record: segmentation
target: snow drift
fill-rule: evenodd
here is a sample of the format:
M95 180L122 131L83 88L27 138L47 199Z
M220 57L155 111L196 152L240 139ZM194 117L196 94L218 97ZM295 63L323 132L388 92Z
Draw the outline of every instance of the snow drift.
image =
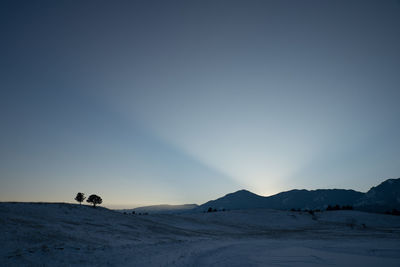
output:
M296 212L259 209L207 213L139 215L125 214L103 208L58 203L0 203L0 262L2 266L72 266L205 266L266 266L283 265L290 266L331 265L352 266L356 265L371 266L400 266L400 217L354 211L334 211L311 214L303 212Z

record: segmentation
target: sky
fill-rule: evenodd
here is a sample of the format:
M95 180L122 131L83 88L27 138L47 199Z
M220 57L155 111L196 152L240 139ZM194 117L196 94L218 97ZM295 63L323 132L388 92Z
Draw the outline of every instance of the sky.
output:
M77 192L100 195L106 207L123 207L167 203L171 204L202 203L240 189L245 189L266 196L293 189L344 188L365 192L386 179L400 177L400 1L220 1L0 1L0 201L27 201L72 202Z

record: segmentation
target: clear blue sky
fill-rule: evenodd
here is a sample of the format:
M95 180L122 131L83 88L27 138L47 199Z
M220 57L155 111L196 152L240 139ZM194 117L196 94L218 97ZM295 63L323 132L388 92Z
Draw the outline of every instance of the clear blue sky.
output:
M0 1L0 201L72 201L77 191L102 195L106 206L113 206L170 203L200 203L243 188L262 195L268 195L295 188L349 188L365 191L385 179L400 177L400 1L220 1Z

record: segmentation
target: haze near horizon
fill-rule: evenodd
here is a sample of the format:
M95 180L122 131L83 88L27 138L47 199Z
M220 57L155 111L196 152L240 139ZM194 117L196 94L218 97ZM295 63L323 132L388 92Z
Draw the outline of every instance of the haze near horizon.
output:
M131 205L201 203L241 188L265 196L292 189L342 188L364 191L386 179L400 177L399 103L400 95L400 5L397 1L81 1L1 1L0 6L1 55L0 104L0 201L59 201L72 202L76 192L101 195L105 206Z

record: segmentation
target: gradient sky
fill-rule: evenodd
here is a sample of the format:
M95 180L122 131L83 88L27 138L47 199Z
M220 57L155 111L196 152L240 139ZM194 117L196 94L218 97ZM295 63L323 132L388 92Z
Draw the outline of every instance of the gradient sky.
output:
M0 1L0 201L72 201L78 191L102 196L105 206L116 207L166 203L174 204L203 202L243 188L262 195L269 195L296 188L349 188L364 191L386 179L400 177L400 1L211 1Z

